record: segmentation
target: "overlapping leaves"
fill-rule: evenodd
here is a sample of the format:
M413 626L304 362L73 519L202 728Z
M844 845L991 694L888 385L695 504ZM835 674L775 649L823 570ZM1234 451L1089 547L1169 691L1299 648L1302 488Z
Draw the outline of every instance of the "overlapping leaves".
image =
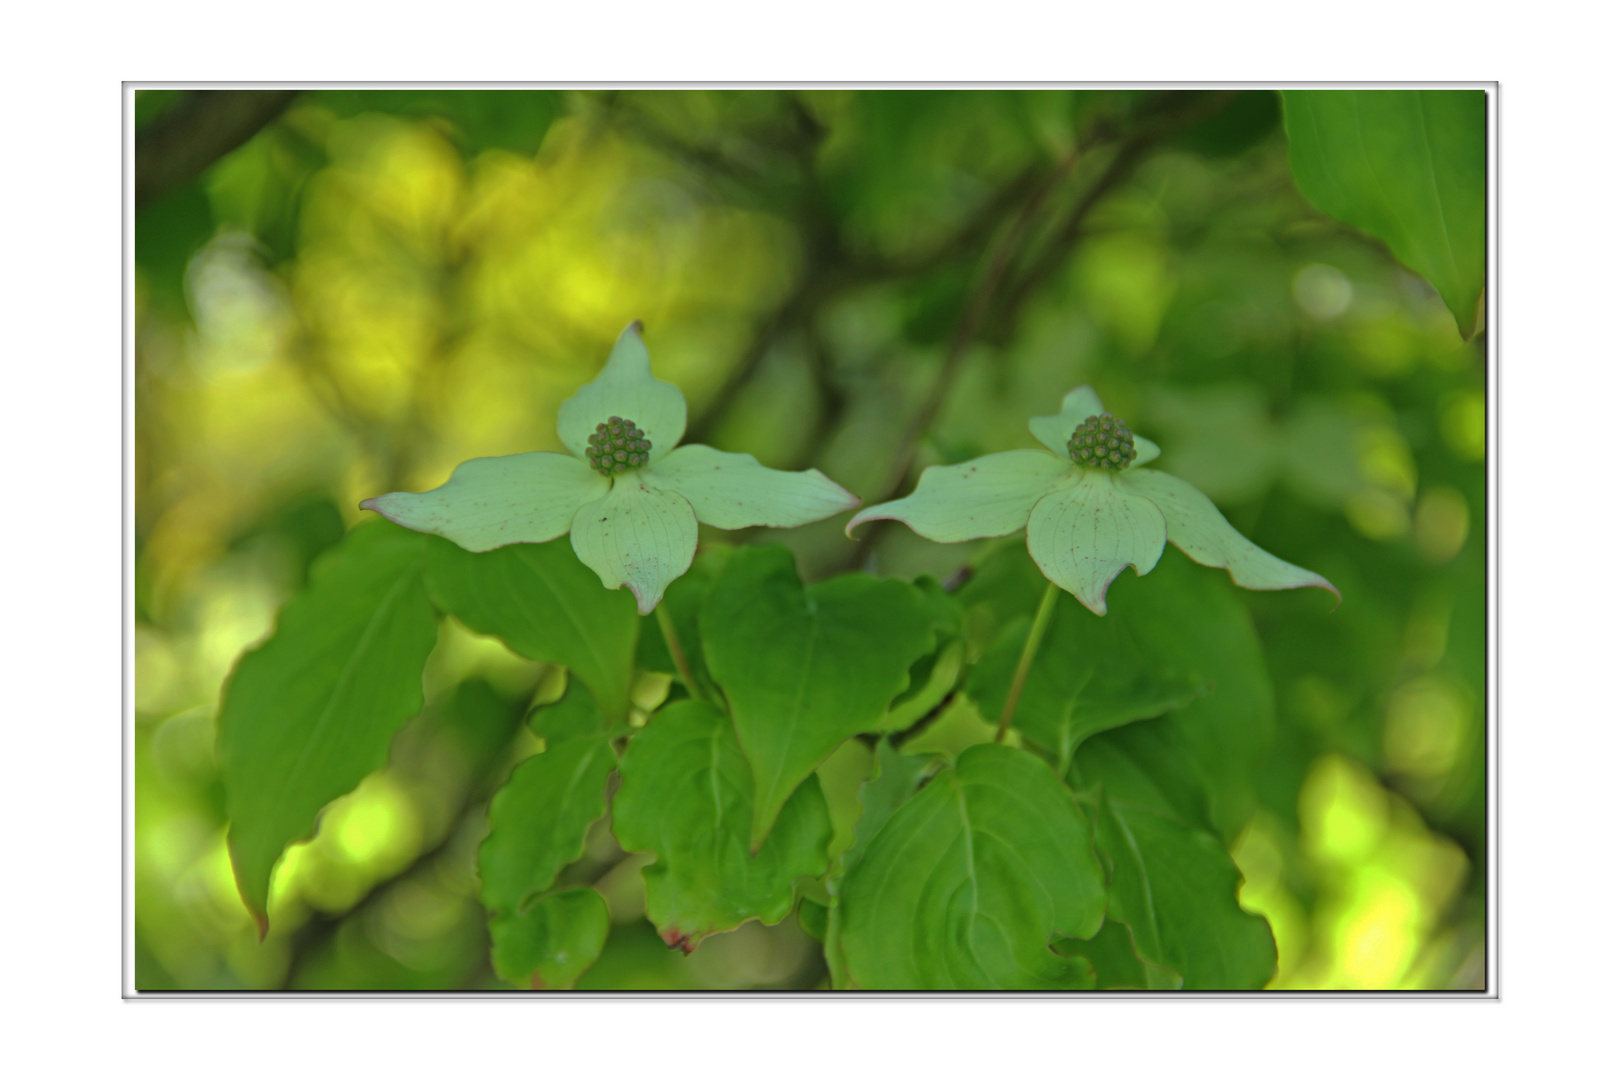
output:
M909 668L933 646L933 615L915 588L902 581L851 574L804 588L784 548L745 548L735 553L708 596L700 621L708 668L729 700L737 736L755 778L750 843L756 848L765 840L783 804L820 762L849 737L878 727L890 701L909 685Z

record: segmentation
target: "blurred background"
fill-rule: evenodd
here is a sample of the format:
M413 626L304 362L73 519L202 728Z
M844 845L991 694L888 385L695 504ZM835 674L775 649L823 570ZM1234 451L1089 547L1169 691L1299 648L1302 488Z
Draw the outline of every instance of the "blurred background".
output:
M262 945L232 883L214 744L219 689L239 653L263 638L317 555L360 519L365 496L436 487L465 458L558 448L555 408L596 371L625 323L642 318L656 374L681 386L691 406L688 437L792 470L816 466L872 503L905 491L923 466L1031 444L1024 425L1082 382L1165 451L1162 466L1209 493L1237 528L1270 552L1329 576L1346 598L1334 613L1289 594L1242 593L1267 647L1277 715L1257 813L1234 842L1246 906L1270 919L1280 951L1276 989L1475 989L1484 983L1486 538L1484 342L1463 342L1443 302L1380 246L1315 212L1295 190L1274 91L898 90L441 90L182 91L136 90L135 977L139 989L496 989L473 868L488 796L537 743L521 726L528 703L561 693L560 676L446 620L427 674L428 707L396 739L388 765L324 813L316 838L289 851L274 879L271 935ZM599 824L589 850L615 919L607 949L580 989L812 989L826 979L818 945L792 921L712 937L690 958L666 949L641 914L640 871ZM847 571L950 577L973 558L977 545L932 545L897 527L845 541L841 518L769 537L792 547L807 578ZM822 772L830 799L852 796L851 764L835 757Z

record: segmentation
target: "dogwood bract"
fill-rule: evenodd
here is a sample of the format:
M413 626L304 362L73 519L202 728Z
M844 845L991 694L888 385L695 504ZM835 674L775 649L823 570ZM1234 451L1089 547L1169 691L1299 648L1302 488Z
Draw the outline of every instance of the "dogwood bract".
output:
M458 465L445 485L424 493L393 492L360 503L409 529L442 535L470 552L484 552L510 544L546 542L568 533L577 556L611 589L629 587L642 614L653 612L669 583L687 571L696 551L699 522L727 530L761 525L782 528L804 525L857 506L860 500L818 471L789 472L765 468L750 454L725 452L700 444L676 447L686 427L686 401L678 387L653 377L638 321L622 332L600 374L558 408L558 435L570 453L534 452L470 460Z
M1127 564L1143 576L1156 566L1167 539L1199 564L1227 569L1236 584L1256 591L1315 586L1340 594L1325 578L1274 557L1240 535L1201 492L1180 478L1142 467L1159 456L1159 448L1104 411L1101 401L1088 385L1066 394L1059 414L1032 418L1028 428L1045 449L1022 449L991 454L959 464L925 468L912 495L866 508L852 518L845 531L877 518L899 520L930 541L950 543L1026 531L1028 551L1044 575L1098 615L1106 613L1106 589Z

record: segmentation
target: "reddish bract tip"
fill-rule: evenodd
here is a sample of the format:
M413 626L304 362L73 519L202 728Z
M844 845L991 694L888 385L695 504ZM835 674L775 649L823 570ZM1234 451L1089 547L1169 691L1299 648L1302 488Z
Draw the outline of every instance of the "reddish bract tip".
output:
M691 940L690 936L674 928L662 932L660 936L667 946L671 948L680 948L684 955L689 955L697 948L697 943Z

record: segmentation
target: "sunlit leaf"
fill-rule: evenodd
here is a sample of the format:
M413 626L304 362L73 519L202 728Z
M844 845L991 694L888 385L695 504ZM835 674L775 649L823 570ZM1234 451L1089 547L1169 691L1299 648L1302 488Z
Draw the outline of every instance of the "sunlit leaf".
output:
M561 869L583 855L588 826L606 812L605 788L616 761L606 735L585 735L557 743L520 764L493 798L489 809L490 832L479 848L480 899L491 912L522 913L530 897L551 887Z
M605 590L596 575L578 561L566 537L544 544L517 544L476 555L438 537L427 537L428 585L437 604L476 632L498 637L516 652L531 659L563 664L590 689L604 715L614 721L625 719L638 626L634 599L624 592Z
M753 917L772 925L786 916L792 905L794 884L801 876L817 877L826 870L832 826L818 780L804 781L785 803L775 829L754 855L748 849L754 782L730 724L712 705L684 700L662 709L630 743L621 762L622 785L613 801L613 832L626 851L652 851L658 859L643 871L647 889L647 913L668 945L690 952L709 934L730 930Z
M862 989L1085 989L1095 984L1089 961L1059 956L1047 946L1052 934L1089 939L1100 929L1104 912L1104 874L1092 851L1091 829L1064 787L1037 758L1005 746L971 746L889 818L844 883L839 902L842 913L841 945L851 981Z
M604 899L592 888L577 888L546 897L522 914L499 914L490 923L493 966L500 977L524 988L562 990L571 989L578 977L600 957L609 929L609 912Z
M311 585L283 609L273 637L241 658L226 690L220 712L218 754L230 821L229 845L240 893L264 932L271 871L287 844L312 834L318 811L384 763L389 742L402 724L423 707L422 668L437 638L436 622L423 581L423 538L385 522L361 526L313 564Z
M1377 90L1283 90L1282 94L1291 168L1300 190L1318 209L1384 242L1397 259L1430 281L1449 307L1464 338L1472 336L1485 282L1486 232L1486 99L1483 90Z
M811 771L847 738L879 726L889 702L908 686L910 666L931 647L933 616L916 588L903 581L851 574L804 588L786 548L743 548L734 554L710 594L700 620L709 669L728 697L740 742L756 781L750 839L755 847L765 839L781 806Z

